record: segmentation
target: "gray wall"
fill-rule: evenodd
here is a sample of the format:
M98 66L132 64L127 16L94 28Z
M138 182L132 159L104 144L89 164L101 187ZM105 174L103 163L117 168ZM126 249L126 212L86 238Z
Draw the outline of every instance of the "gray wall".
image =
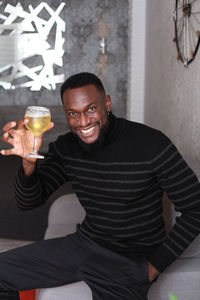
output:
M175 43L173 42L174 34L174 24L172 15L175 5L175 0L162 1L158 0L147 0L147 28L146 55L145 113L145 123L160 129L170 137L184 156L187 156L200 161L200 89L199 81L200 75L200 49L197 54L196 58L188 68L184 68L183 64L177 60L177 53Z

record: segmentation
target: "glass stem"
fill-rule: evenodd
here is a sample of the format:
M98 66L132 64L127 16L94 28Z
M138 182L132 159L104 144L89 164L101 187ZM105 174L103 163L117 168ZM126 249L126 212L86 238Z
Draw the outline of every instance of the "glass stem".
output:
M34 135L34 138L33 151L31 152L36 153L37 153L37 147L36 149L37 145L37 139Z

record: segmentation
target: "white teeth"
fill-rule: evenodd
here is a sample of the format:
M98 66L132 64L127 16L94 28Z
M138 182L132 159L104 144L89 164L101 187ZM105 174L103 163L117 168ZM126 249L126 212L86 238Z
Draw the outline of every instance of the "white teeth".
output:
M82 133L85 134L92 132L92 130L96 127L93 127L87 130L81 130Z

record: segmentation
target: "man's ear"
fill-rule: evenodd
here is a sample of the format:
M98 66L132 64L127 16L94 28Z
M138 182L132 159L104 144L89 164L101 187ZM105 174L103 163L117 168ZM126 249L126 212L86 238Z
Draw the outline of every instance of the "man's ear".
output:
M111 108L111 99L109 95L107 95L105 101L106 108L107 112L110 112Z

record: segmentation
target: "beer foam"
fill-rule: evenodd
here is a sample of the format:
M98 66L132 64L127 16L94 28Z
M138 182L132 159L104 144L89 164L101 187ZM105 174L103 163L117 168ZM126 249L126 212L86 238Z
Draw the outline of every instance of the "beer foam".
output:
M50 116L50 110L44 107L36 106L32 106L28 107L25 113L25 116L30 117L39 117Z

